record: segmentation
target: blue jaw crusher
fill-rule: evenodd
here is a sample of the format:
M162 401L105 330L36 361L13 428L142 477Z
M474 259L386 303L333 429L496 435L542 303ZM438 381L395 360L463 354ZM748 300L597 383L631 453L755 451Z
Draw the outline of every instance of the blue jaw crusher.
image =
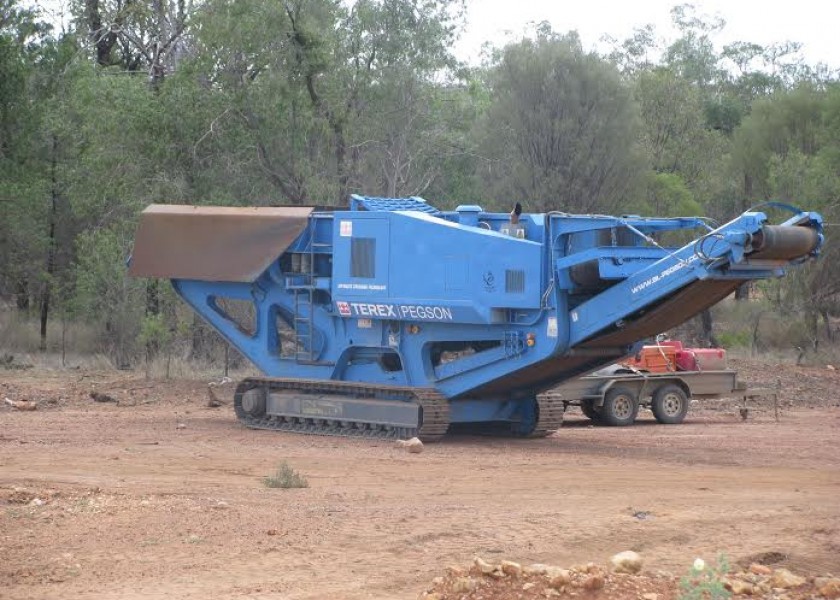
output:
M235 393L235 414L248 427L327 435L438 439L452 428L527 437L545 436L561 425L564 405L545 391L562 382L603 367L635 352L641 341L677 325L723 299L744 282L784 275L786 268L816 258L823 241L821 216L788 207L793 216L773 226L764 212L750 211L717 228L700 218L652 218L550 213L491 213L471 204L443 213L419 198L393 199L353 196L347 210L288 207L243 208L152 205L142 213L129 270L133 276L168 278L183 300L266 375L242 380Z

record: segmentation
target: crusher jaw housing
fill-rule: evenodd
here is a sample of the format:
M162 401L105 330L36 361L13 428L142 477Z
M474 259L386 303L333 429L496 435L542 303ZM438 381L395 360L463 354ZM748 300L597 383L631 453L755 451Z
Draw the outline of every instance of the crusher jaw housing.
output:
M716 229L700 218L613 217L600 215L489 213L476 206L461 206L449 213L438 210L419 198L392 199L353 196L347 211L306 208L243 208L152 205L142 213L130 268L131 276L170 278L176 291L195 311L266 375L241 381L235 395L235 414L249 427L332 435L437 439L452 427L519 436L542 436L556 430L562 422L563 403L543 392L558 384L633 355L643 340L672 328L723 299L744 282L782 276L787 268L816 258L823 241L821 216L789 207L793 216L774 226L763 212L748 211Z

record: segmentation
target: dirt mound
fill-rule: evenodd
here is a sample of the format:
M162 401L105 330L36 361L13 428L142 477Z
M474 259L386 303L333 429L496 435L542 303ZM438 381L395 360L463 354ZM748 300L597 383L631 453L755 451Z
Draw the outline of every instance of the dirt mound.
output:
M738 371L738 379L747 383L750 388L779 388L779 405L784 408L797 407L840 407L840 396L836 391L840 386L840 372L824 367L799 366L791 364L756 361L741 359L729 359L729 367ZM772 403L772 397L751 399L750 404Z
M489 563L480 558L475 558L472 567L450 567L445 576L435 578L428 590L420 595L420 600L541 600L547 598L573 598L623 600L669 600L677 598L696 598L738 596L778 600L833 599L840 598L840 579L829 576L807 578L793 573L786 569L774 569L755 562L745 569L728 572L728 568L717 565L708 565L700 559L696 560L689 573L681 578L666 572L619 573L615 565L608 567L590 563L565 569L557 566L538 564L523 566L511 561Z

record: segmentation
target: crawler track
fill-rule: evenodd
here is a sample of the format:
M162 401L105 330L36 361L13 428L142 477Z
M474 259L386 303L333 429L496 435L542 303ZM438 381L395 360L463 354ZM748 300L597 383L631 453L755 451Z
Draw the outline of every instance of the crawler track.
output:
M536 438L545 437L553 433L562 426L565 408L565 404L560 396L547 394L542 394L537 396L538 408L538 417L537 422L533 431L523 437Z
M434 389L381 386L348 382L265 378L246 378L237 387L234 398L234 407L238 419L249 428L284 431L303 434L388 439L404 439L417 436L424 441L439 441L447 432L450 424L448 400ZM421 423L419 427L409 427L386 424L343 420L339 417L331 417L320 414L311 416L266 414L255 415L243 408L243 397L246 392L257 389L266 396L270 393L311 394L320 398L375 399L400 400L417 404L421 407ZM460 426L458 430L478 434L538 438L548 436L561 427L565 408L562 399L557 395L545 394L537 397L538 409L537 421L532 430L526 433L515 433L500 424L465 424Z
M541 438L551 435L562 426L565 409L565 404L560 395L546 393L537 396L537 409L536 422L531 424L532 428L527 430L528 424L519 422L497 421L458 423L453 424L453 430L458 433L496 437Z
M381 386L349 382L262 378L249 378L242 381L237 387L234 398L234 408L238 419L249 428L278 430L303 434L390 439L402 439L417 437L424 441L438 441L449 429L449 401L433 389ZM323 415L303 416L286 416L270 414L255 415L243 408L243 396L247 391L257 389L264 394L283 392L333 397L340 402L342 397L354 399L383 399L413 402L421 407L420 427L395 426L379 423L353 422Z

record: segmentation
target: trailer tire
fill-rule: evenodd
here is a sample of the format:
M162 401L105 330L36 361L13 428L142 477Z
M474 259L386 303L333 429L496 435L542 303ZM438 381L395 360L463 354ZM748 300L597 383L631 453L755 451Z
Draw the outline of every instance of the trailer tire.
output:
M597 423L600 419L600 414L598 410L594 405L594 402L591 400L582 400L580 406L581 410L585 417Z
M634 423L638 414L639 408L638 398L632 389L624 386L617 386L609 389L604 396L604 402L599 413L599 422L609 426L628 426Z
M655 390L652 400L651 407L654 416L659 423L666 424L678 424L683 421L688 411L689 405L689 399L687 394L680 386L673 384L666 384Z

